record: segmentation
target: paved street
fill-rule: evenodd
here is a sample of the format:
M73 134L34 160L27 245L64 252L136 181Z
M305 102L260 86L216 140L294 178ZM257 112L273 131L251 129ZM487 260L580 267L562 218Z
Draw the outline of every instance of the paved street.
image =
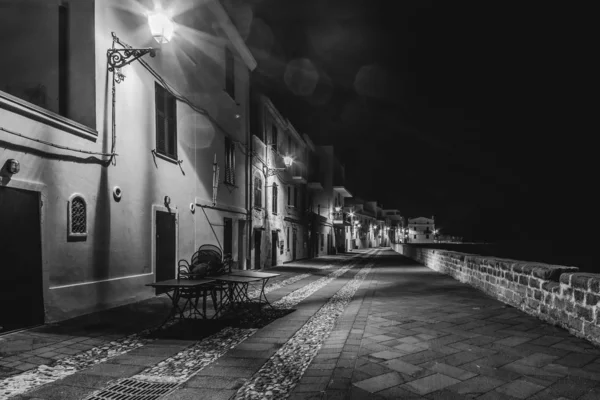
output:
M146 394L145 399L431 399L551 399L588 400L600 398L600 350L558 328L550 326L447 276L439 274L387 249L371 250L288 264L273 269L282 275L270 283L267 296L274 305L273 320L263 327L259 320L240 323L205 323L182 339L165 334L157 339L150 330L159 324L168 311L168 299L162 296L140 303L81 318L0 337L0 399L135 399L134 394Z

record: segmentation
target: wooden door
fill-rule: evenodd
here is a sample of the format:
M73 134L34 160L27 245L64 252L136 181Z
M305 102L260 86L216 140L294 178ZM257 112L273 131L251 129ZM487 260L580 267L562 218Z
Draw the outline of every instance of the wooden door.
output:
M296 260L297 254L297 229L293 229L292 242L292 260Z
M271 266L276 266L277 264L277 255L279 247L278 238L278 234L276 231L272 231L272 262Z
M0 332L6 332L12 330L43 324L44 320L44 311L42 277L40 194L37 192L11 188L0 188L0 264Z
M262 231L258 230L255 230L254 233L254 265L254 269L260 269L261 267L261 253L262 235Z
M176 215L168 212L158 211L156 213L156 269L155 276L157 282L176 278ZM165 289L156 289L156 294L164 293Z
M224 236L223 251L224 255L227 254L232 255L233 235L233 222L231 218L224 218Z

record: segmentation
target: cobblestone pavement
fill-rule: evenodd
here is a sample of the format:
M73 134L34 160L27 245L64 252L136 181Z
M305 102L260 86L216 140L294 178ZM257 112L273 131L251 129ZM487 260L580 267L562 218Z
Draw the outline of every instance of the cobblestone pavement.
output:
M283 274L271 283L269 299L280 307L294 310L260 328L222 327L201 340L152 339L139 332L157 325L168 311L167 299L162 297L78 319L0 337L0 399L86 399L107 392L108 388L126 388L142 376L148 385L163 385L163 394L149 399L328 399L541 399L583 400L600 399L600 349L581 339L575 338L562 329L548 325L447 276L439 274L387 249L326 257L275 268ZM15 383L32 376L38 378L57 365L66 365L73 369L62 375L52 375L28 386L26 391L14 391ZM160 388L147 386L157 393Z

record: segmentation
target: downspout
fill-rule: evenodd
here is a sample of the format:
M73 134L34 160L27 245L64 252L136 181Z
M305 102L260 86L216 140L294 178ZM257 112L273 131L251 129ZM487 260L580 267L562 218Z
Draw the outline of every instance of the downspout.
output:
M245 269L252 269L251 263L252 261L251 253L252 245L252 206L251 201L253 168L252 161L253 149L251 137L250 120L251 116L250 113L251 107L249 103L253 101L252 96L251 89L249 88L248 100L246 104L246 161L246 209L247 213L246 217L247 245Z

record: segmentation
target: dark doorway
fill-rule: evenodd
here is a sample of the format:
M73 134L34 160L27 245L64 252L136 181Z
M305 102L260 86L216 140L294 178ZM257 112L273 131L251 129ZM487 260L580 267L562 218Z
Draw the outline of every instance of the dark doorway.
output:
M332 254L333 252L332 236L329 232L327 235L327 254Z
M278 239L278 235L277 231L272 231L272 266L276 266L277 264L277 260L278 244L279 246Z
M296 260L297 254L296 256L297 250L297 229L293 229L292 242L292 259L293 261Z
M238 261L237 268L242 269L249 268L245 264L245 254L246 240L245 242L246 234L246 220L239 220L238 223Z
M260 269L261 267L261 254L262 232L259 230L255 230L254 233L254 254L255 258L254 263L254 268L256 269Z
M39 192L9 188L0 188L0 234L2 274L0 281L0 332L5 332L13 330L43 324L44 320L43 287L42 282L41 232L40 223L40 196Z
M156 218L156 282L172 279L176 277L175 271L176 263L176 215L168 212L156 211ZM157 295L165 292L167 290L161 289L156 289Z
M232 255L233 233L233 227L232 225L233 223L231 218L224 218L224 236L223 251L224 255L227 254Z

